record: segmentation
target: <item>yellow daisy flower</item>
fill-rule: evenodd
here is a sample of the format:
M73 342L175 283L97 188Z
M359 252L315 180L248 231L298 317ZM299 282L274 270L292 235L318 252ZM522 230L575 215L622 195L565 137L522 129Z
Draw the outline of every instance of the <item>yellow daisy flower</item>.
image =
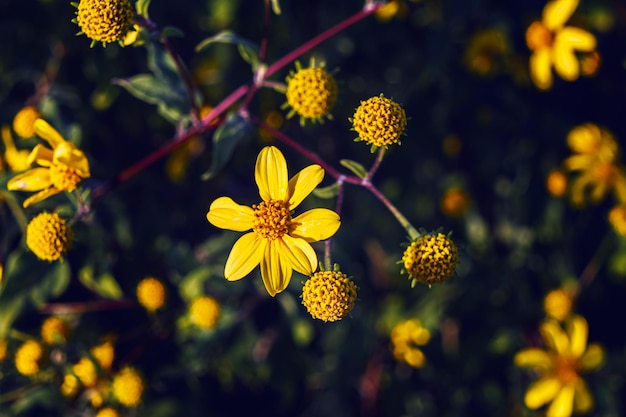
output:
M216 227L242 232L252 229L252 231L240 237L234 245L226 262L224 274L227 280L236 281L248 275L256 266L260 264L262 280L268 293L273 296L283 291L289 283L294 270L308 276L316 270L318 262L317 255L309 243L326 239L334 235L340 225L339 216L331 210L322 208L312 209L292 218L291 212L304 200L323 179L324 170L317 164L306 167L289 180L286 161L282 153L276 147L270 146L262 149L257 158L255 169L255 178L262 202L249 207L238 204L228 197L220 197L211 204L207 217L208 221Z
M596 39L591 33L579 28L564 26L578 6L579 0L553 0L548 2L544 8L541 21L533 21L526 31L526 39L528 47L533 51L530 60L530 71L532 80L539 89L546 90L552 86L553 80L551 69L553 65L555 70L564 80L574 81L579 77L580 65L574 51L591 52L596 48Z
M67 141L51 126L44 119L37 119L34 124L34 128L37 135L49 143L51 149L39 144L32 150L28 158L29 165L35 162L41 166L32 168L27 171L12 178L7 184L8 190L31 191L38 191L38 193L28 198L23 203L24 208L64 191L73 192L83 179L90 177L89 161L82 151L77 148L74 143Z
M592 344L587 347L588 324L582 316L574 316L567 324L566 332L559 323L553 320L545 320L539 329L548 349L532 348L524 349L515 355L514 361L517 366L534 369L540 376L538 380L531 384L526 392L524 400L526 406L532 409L536 409L550 403L546 412L547 417L570 417L573 411L580 412L589 412L593 406L593 398L586 383L581 377L581 373L598 368L604 362L604 350L599 344Z

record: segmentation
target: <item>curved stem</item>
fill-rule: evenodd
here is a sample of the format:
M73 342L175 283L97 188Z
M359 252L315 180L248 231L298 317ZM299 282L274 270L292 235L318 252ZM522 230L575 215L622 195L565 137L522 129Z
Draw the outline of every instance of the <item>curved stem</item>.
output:
M421 235L402 213L370 182L365 180L362 185L378 198L387 208L394 216L402 226L407 232L411 240L414 240L420 237Z

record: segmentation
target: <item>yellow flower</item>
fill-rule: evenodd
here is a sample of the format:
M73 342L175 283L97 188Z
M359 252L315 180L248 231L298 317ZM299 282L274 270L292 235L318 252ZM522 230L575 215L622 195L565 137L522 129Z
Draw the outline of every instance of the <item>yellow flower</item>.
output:
M79 379L83 386L88 387L92 387L96 385L97 380L98 376L98 372L96 366L92 360L85 357L80 359L77 363L73 365L72 370L75 376Z
M122 40L132 26L134 11L132 6L128 0L81 0L77 7L77 16L74 21L78 24L81 30L78 34L85 34L88 38L92 39L92 46L97 42L101 42L105 47L106 44Z
M418 281L428 285L441 283L449 279L455 272L458 261L458 250L456 245L450 237L441 233L435 234L427 234L420 237L414 241L408 246L403 255L402 261L404 265L404 271L407 272L412 280L412 287Z
M157 279L152 277L148 277L141 280L137 286L137 297L140 304L149 311L153 312L162 307L165 303L166 294L164 285Z
M49 345L63 344L67 343L70 331L69 324L64 320L56 316L50 316L42 323L41 330L41 337L44 342Z
M626 204L619 204L621 205L614 206L609 212L608 216L609 222L615 231L617 233L621 236L626 237Z
M590 52L596 48L596 39L591 33L579 28L564 26L577 7L579 0L553 0L548 2L544 8L541 21L533 21L526 31L526 39L528 47L533 51L530 60L530 71L533 82L540 90L548 90L552 85L553 81L551 69L553 65L555 70L564 80L575 81L579 76L580 70L575 51Z
M29 156L30 152L27 150L18 150L15 145L9 127L3 125L1 134L5 149L4 158L9 168L13 172L20 172L30 168Z
M565 193L567 189L568 181L567 177L562 170L558 169L554 169L550 171L546 179L546 188L550 194L554 197L562 197Z
M378 147L387 147L393 144L400 143L400 137L404 132L407 122L406 114L403 108L397 103L381 95L377 97L373 97L361 102L360 106L356 110L351 120L353 124L353 130L357 132L359 136L355 141L364 141L371 146L373 151Z
M337 98L338 90L336 81L333 76L324 69L324 63L316 68L314 60L312 60L309 68L302 69L300 63L296 62L296 72L291 71L287 79L287 87L286 94L287 102L283 104L282 108L291 107L290 111L287 115L288 120L296 114L300 115L300 124L303 125L308 118L314 122L323 121L323 117L331 118L330 112L334 106Z
M572 180L570 192L572 202L577 205L583 205L586 201L599 202L612 190L619 202L626 203L626 179L623 168L619 163L619 146L611 132L591 123L586 123L572 129L568 135L567 142L573 154L564 161L565 168L571 172L581 172L578 176Z
M207 330L214 328L221 313L221 308L219 303L215 298L208 296L202 296L193 300L189 308L189 313L190 321L199 328Z
M531 368L541 375L539 379L530 385L526 392L524 400L527 407L535 410L551 402L546 412L547 417L569 417L574 410L578 412L589 412L593 406L593 398L585 382L581 377L581 373L595 369L602 365L604 358L604 351L600 345L594 344L587 346L588 326L586 320L580 316L573 316L567 324L566 332L558 322L551 320L545 320L539 330L548 349L532 348L524 349L515 355L514 362L519 367Z
M15 357L15 367L20 374L28 376L32 376L39 372L42 363L44 359L44 350L41 344L34 340L28 340L21 345L16 352Z
M67 141L43 119L37 119L34 124L35 133L48 142L52 149L39 144L33 149L28 158L29 165L35 162L40 165L14 177L6 185L9 190L31 191L40 191L24 201L23 206L27 207L63 191L70 192L74 191L83 179L90 177L89 163L84 153L71 142Z
M115 356L115 352L112 340L108 339L110 340L106 340L101 344L96 346L90 349L90 353L93 357L98 363L103 371L108 371L110 370Z
M480 31L473 35L470 39L465 50L464 60L467 68L471 71L482 76L489 76L494 75L502 69L503 60L511 51L510 43L505 33L501 29L495 28L488 28Z
M253 230L238 239L234 245L226 262L224 274L227 280L236 281L248 275L256 266L260 264L262 280L268 293L273 296L283 291L290 282L293 270L305 275L311 275L317 267L317 256L310 243L326 239L334 235L340 225L339 216L331 210L322 208L312 209L292 218L291 212L304 200L323 179L324 171L318 164L306 167L289 180L286 161L283 155L276 147L270 146L262 149L257 158L255 169L255 178L262 202L249 207L238 204L228 197L220 197L211 204L207 217L208 221L219 228L241 231Z
M64 375L64 380L60 388L61 394L66 397L74 397L80 390L80 383L78 379L75 375L69 373Z
M39 112L35 107L31 106L26 106L18 112L15 116L13 120L13 129L18 136L22 138L30 138L35 135L34 126L33 128L34 123L40 116Z
M340 320L347 316L353 308L356 300L357 292L356 284L345 274L338 271L318 271L306 281L302 291L302 302L312 317L327 322L332 322Z
M56 213L42 212L31 220L27 226L26 231L26 245L40 260L55 261L62 257L67 251L71 245L73 237L73 233L71 229L64 220Z
M138 372L133 367L124 367L119 373L114 376L112 384L112 392L119 402L121 404L127 407L134 407L138 405L142 397L144 389L144 384L142 379Z
M444 194L440 202L440 210L446 215L450 217L461 217L468 211L470 204L470 198L468 193L463 189L459 187L450 187Z
M6 339L0 339L0 362L4 361L7 357L7 349L8 343Z
M380 8L375 12L375 16L379 21L384 22L388 22L395 17L404 18L409 13L409 8L405 1L401 0L389 0L384 6Z
M110 407L106 407L100 410L99 410L95 417L118 417L120 416L117 410L114 409Z
M559 321L563 321L570 315L573 305L573 299L572 294L564 289L557 289L549 292L544 299L544 309L547 315Z
M390 336L392 347L392 351L394 356L397 361L405 363L414 368L420 368L424 366L425 362L425 356L419 347L427 344L430 339L430 332L422 326L421 322L417 319L409 319L400 322L395 325L391 331Z

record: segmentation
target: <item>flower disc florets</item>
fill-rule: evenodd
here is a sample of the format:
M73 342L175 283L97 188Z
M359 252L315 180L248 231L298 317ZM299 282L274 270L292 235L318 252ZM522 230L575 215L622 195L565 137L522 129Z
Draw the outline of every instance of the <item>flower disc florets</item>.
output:
M337 271L318 271L306 281L302 291L302 302L312 317L328 322L332 322L340 320L347 316L353 308L356 300L357 292L356 285L351 281L347 275Z
M31 251L40 259L50 261L55 261L62 257L67 251L71 245L73 237L73 232L64 219L55 213L42 212L31 220L26 229L26 244Z
M22 138L30 138L35 135L34 124L35 120L40 119L40 114L36 108L32 106L26 106L18 112L15 116L13 120L13 129L18 136Z
M162 307L165 303L166 294L164 285L157 279L152 277L148 277L140 281L136 290L138 300L141 305L149 311L155 311Z
M112 387L113 394L121 404L127 407L136 407L141 400L144 388L143 379L135 369L131 367L125 367L113 378Z
M268 201L264 201L252 207L254 211L254 223L253 230L262 237L273 240L281 237L288 233L291 222L291 216L287 204L283 201L272 200Z
M81 32L94 41L106 43L115 42L121 40L131 27L134 14L133 8L128 0L81 0L78 6L76 23L80 26Z
M400 137L404 132L407 122L406 114L403 108L397 103L382 96L374 97L362 102L355 112L351 120L353 124L353 129L357 132L359 136L355 141L364 141L373 147L386 147L396 143L400 143Z
M303 69L296 63L297 70L294 74L293 70L287 78L287 88L286 95L287 101L284 106L290 106L292 109L287 116L289 118L296 114L300 116L302 125L307 118L316 121L322 121L322 117L330 117L330 113L336 102L338 91L336 79L330 73L325 70L323 65L316 68L313 60L310 68Z
M446 281L454 274L458 261L458 250L456 245L447 235L440 233L435 234L427 234L420 237L414 241L408 246L403 255L402 260L405 270L413 280L413 284L418 281L428 285L440 283Z

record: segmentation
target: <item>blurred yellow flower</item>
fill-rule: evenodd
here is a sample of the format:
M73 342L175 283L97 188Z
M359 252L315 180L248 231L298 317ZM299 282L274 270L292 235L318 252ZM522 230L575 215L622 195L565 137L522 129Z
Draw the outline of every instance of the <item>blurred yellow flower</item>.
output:
M14 177L7 184L8 190L32 191L39 191L38 193L30 197L23 202L23 206L27 207L63 191L70 192L74 191L83 179L90 177L89 163L84 153L71 142L65 140L55 129L42 119L37 119L34 124L35 133L49 143L51 149L39 144L35 146L28 158L29 165L35 162L40 165Z
M165 288L161 281L153 277L147 277L140 281L136 290L138 301L146 310L153 312L162 307L165 303L166 295Z
M552 66L564 80L575 81L579 76L580 71L578 59L575 54L576 51L587 52L593 51L596 46L596 38L591 33L579 28L565 26L566 21L571 17L578 5L579 0L550 0L544 8L541 21L533 21L526 31L526 41L529 48L532 52L530 59L530 71L532 80L539 89L546 90L553 85Z
M3 156L9 168L12 172L20 172L30 168L29 156L30 152L24 149L20 150L17 149L13 140L9 126L2 126L1 131L2 140L3 142L5 151Z
M93 361L89 358L84 357L80 359L77 363L72 366L73 373L79 380L84 387L92 387L96 385L97 380L98 376L98 372L96 366Z
M452 187L447 189L441 199L440 204L440 208L443 214L450 217L460 217L467 213L470 206L470 196L463 188L457 187Z
M95 417L119 417L120 415L117 410L114 409L110 407L106 407L99 410Z
M619 204L621 205L614 206L609 212L608 216L609 222L615 231L617 233L621 236L626 237L626 204Z
M102 344L95 346L90 349L90 353L93 357L98 363L103 371L108 371L110 370L115 356L115 352L112 339L111 337L108 337Z
M214 298L210 296L202 296L193 300L189 307L189 313L190 321L196 326L202 329L207 330L214 328L218 320L221 313L221 308L219 302Z
M573 304L573 297L571 293L564 289L557 289L549 292L544 299L544 309L547 315L559 321L563 321L568 317L572 310Z
M397 361L405 363L414 368L420 368L424 366L425 362L425 356L419 347L427 344L430 339L430 332L422 326L421 322L417 319L409 319L400 322L395 325L391 331L390 335L392 350L394 357Z
M566 332L558 322L549 319L543 322L539 328L547 349L531 348L522 350L515 355L514 361L517 366L535 370L539 375L539 379L530 385L527 390L524 399L526 406L532 409L537 409L549 403L546 415L550 417L570 417L573 411L585 413L590 411L593 406L593 399L588 387L580 374L597 368L604 362L604 351L600 345L594 344L587 346L588 326L586 320L581 316L573 316L567 323Z
M31 339L23 343L17 350L15 356L15 366L18 372L23 375L32 376L39 372L43 361L45 360L43 346L38 342Z
M504 31L498 28L489 28L481 30L473 35L470 39L465 50L464 59L466 67L471 71L482 76L491 76L496 74L503 69L504 60L511 52L511 48L509 40Z
M563 171L559 169L552 169L549 173L546 179L546 188L550 194L554 197L562 197L566 193L567 189L568 181L567 177Z
M211 204L207 217L208 221L216 227L242 232L252 229L252 231L240 237L234 245L226 262L224 274L227 280L236 281L248 275L256 266L260 264L262 280L269 295L274 296L284 290L290 282L293 270L308 276L316 270L318 261L317 256L310 243L326 239L332 236L340 226L339 216L331 210L323 208L309 210L294 218L291 213L313 190L323 179L324 171L318 164L306 167L289 180L286 161L282 153L276 147L270 146L262 149L257 158L255 169L255 178L262 201L250 207L240 205L227 197L220 197Z
M34 127L34 123L40 116L39 112L35 107L31 106L24 106L15 116L13 120L13 129L18 136L22 138L32 138L35 134Z
M49 345L66 344L69 336L70 330L69 324L64 320L56 316L50 316L42 323L41 330L41 337L44 342Z
M137 371L131 367L124 367L119 373L114 376L112 384L112 392L119 403L127 407L136 407L141 400L143 394L144 388L143 380Z

